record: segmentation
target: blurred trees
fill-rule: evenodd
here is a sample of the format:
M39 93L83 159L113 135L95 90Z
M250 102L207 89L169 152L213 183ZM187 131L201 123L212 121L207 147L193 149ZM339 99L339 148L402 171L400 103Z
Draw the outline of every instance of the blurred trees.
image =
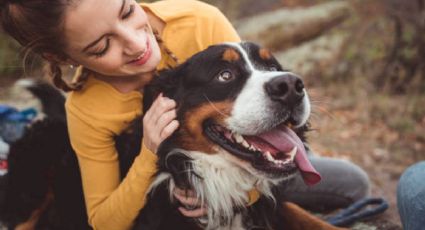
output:
M340 2L350 3L352 10L356 13L351 18L336 30L326 31L325 36L332 33L333 37L323 39L323 43L330 47L325 49L340 53L326 63L320 59L320 63L314 66L315 81L325 82L340 81L346 81L362 77L371 82L371 88L394 93L403 93L412 90L419 91L425 91L425 0L349 0ZM242 25L237 22L248 22L242 18L251 18L267 11L277 12L277 9L285 8L297 12L294 8L302 8L313 6L319 8L320 3L329 3L334 1L320 0L265 0L261 1L253 0L203 0L217 6L241 29ZM0 76L18 76L23 74L23 66L18 45L0 31ZM272 42L265 44L271 48L279 48L276 52L287 49L287 38L291 37L292 41L298 41L301 45L306 39L298 32L304 29L291 30L288 24L294 17L290 16L289 18L274 18L276 26L270 29L262 36ZM311 55L299 54L299 63L307 63L317 51L317 45L313 45ZM310 22L308 14L305 21L305 31L313 33L318 26ZM39 62L28 61L28 72L40 67ZM254 23L259 27L264 25L263 21ZM151 2L156 0L141 0L145 2ZM344 20L336 17L336 22ZM291 50L287 53L296 53L297 51ZM291 55L287 60L294 60Z
M14 76L22 74L22 65L23 67L19 53L19 45L9 37L5 35L3 31L0 30L0 77L7 76L11 75Z
M421 90L425 90L425 0L385 0L386 12L387 16L393 21L394 30L392 42L386 56L386 63L382 70L382 72L376 80L375 83L378 88L387 88L396 93L404 93L412 86L420 87Z

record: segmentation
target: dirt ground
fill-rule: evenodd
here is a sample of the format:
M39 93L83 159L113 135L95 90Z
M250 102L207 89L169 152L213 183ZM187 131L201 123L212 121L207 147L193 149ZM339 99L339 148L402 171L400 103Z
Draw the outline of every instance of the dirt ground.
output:
M357 164L367 172L370 178L371 186L371 196L378 197L383 197L389 202L390 206L386 212L372 222L379 226L378 229L401 229L396 202L396 191L398 180L405 169L414 162L425 159L424 151L424 144L411 134L398 131L383 120L375 118L373 113L377 113L375 106L380 105L386 100L391 100L392 105L403 104L410 98L405 97L385 96L378 94L367 94L360 89L355 92L349 90L344 93L344 85L333 85L335 86L322 88L318 87L312 88L313 114L311 119L313 131L309 135L310 142L314 150L321 155L347 159ZM413 129L423 129L425 126L425 118ZM399 112L393 111L393 116L402 116ZM391 109L386 107L387 111L390 115Z

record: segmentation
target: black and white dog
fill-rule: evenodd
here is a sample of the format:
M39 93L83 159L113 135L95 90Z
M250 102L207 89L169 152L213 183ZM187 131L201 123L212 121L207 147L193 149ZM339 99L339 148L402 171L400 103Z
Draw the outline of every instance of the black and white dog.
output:
M149 108L154 99L160 92L177 102L177 118L180 123L178 130L161 144L158 151L158 171L150 188L147 203L136 220L134 229L288 229L292 230L311 229L337 229L301 211L285 208L282 197L277 195L274 188L281 182L290 179L299 171L307 184L315 184L320 180L320 176L309 162L303 142L310 110L310 102L302 80L294 74L283 69L270 52L252 43L229 43L212 46L194 56L175 68L160 72L144 90L144 108ZM116 138L123 177L140 149L141 123L139 119L129 128L132 132L125 132ZM172 191L176 187L195 191L199 200L205 204L208 210L207 216L195 219L185 217L177 211L178 204L173 200ZM58 160L49 169L50 175L56 175L54 170L60 165L76 161L70 158L68 153L65 158ZM248 205L251 191L258 191L260 197L253 205ZM54 192L65 192L64 189L50 189L55 197L65 197ZM50 182L62 179L57 176L50 176ZM11 166L9 170L24 170ZM55 206L54 197L49 206ZM77 172L62 175L79 175ZM82 185L72 185L80 190ZM81 198L81 193L74 197ZM70 147L67 141L65 147ZM22 153L11 154L17 156Z

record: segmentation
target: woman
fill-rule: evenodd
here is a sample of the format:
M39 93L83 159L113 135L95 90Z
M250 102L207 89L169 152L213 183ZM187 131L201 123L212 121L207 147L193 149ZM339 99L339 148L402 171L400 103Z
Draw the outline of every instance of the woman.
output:
M160 96L144 116L143 147L124 180L120 181L118 162L113 137L127 127L128 123L141 114L141 91L156 70L176 63L168 49L155 39L161 37L166 45L180 60L184 60L193 54L213 44L228 41L240 41L238 35L224 16L214 7L196 1L168 1L140 5L133 0L59 0L13 1L3 1L2 22L6 31L28 49L43 56L49 62L55 85L70 92L66 105L66 109L71 143L78 156L89 220L94 229L128 229L145 202L145 194L155 170L156 150L160 142L170 135L178 126L175 116L175 101ZM59 67L60 64L79 66L83 67L71 85L63 82ZM181 212L188 216L203 215L204 209L186 210L182 208ZM191 200L177 193L176 197L189 204Z
M54 84L67 91L71 91L66 101L66 110L71 143L77 155L81 172L84 192L90 225L95 229L128 229L145 203L145 193L155 172L156 150L161 141L168 137L179 125L175 118L175 102L160 95L144 115L142 149L125 178L120 180L118 160L113 137L123 131L133 119L141 114L142 109L140 103L142 96L143 86L152 78L154 70L176 65L175 55L181 61L213 44L224 42L240 41L238 35L225 17L214 7L195 1L163 1L151 4L139 4L131 0L0 0L2 6L1 19L5 30L26 48L44 57L49 62ZM81 66L76 76L69 85L62 78L59 65ZM183 191L177 190L174 195L185 205L197 205L193 198L185 196ZM179 209L183 214L190 217L202 216L206 212L202 207L193 210Z

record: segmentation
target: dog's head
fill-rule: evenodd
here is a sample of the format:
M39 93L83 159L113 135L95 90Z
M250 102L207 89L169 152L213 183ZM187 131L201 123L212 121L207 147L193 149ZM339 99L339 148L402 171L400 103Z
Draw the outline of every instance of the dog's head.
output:
M163 71L153 81L145 93L145 103L152 100L160 92L176 101L178 105L177 114L180 125L179 129L160 146L159 154L166 154L175 149L185 149L189 154L223 155L234 164L262 178L277 181L290 177L299 169L306 183L313 184L320 180L320 176L311 165L307 158L303 142L299 136L305 128L310 112L310 102L302 80L296 75L283 69L269 51L251 43L227 43L213 46L195 55L184 63L174 69Z

